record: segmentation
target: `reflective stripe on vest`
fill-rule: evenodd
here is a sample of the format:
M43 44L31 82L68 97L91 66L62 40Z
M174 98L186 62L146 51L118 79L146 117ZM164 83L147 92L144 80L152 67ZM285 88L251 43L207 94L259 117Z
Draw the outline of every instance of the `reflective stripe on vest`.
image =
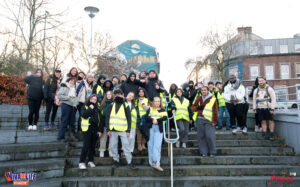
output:
M162 102L164 108L166 108L167 104L166 105L167 100L165 96L164 98L164 92L161 92L160 95Z
M103 96L103 90L101 86L99 85L98 84L96 91L96 95L100 94L98 93L101 92L101 96Z
M152 119L157 119L161 118L165 116L167 117L167 112L163 111L165 112L158 112L155 108L154 110L151 106L150 111L150 115Z
M146 112L143 107L142 105L139 105L139 101L137 99L137 104L139 111L141 117L146 114ZM143 98L142 103L143 105L144 103L147 107L148 103L148 99L147 98Z
M219 105L217 106L222 107L226 106L225 101L225 99L223 97L223 92L221 95L220 92L218 92L217 95L218 103Z
M203 95L198 91L196 95L192 104L194 104L198 97ZM199 111L197 111L193 113L193 120L196 121L197 120L198 112Z
M203 113L204 118L211 122L212 122L212 117L213 113L212 112L213 106L216 100L216 99L215 97L211 97L210 102L206 104L204 108Z
M136 129L137 119L137 113L136 108L133 108L131 111L131 128L132 128Z
M176 114L175 120L186 119L184 120L188 121L190 120L189 115L188 109L189 105L189 101L185 98L183 98L183 100L182 104L178 98L173 98L174 104L175 102L176 109L175 116Z
M84 133L85 132L88 130L90 124L89 121L90 117L87 119L86 119L82 117L81 118L81 129ZM85 105L85 109L88 109L88 106ZM98 114L98 118L100 122L100 117Z
M123 104L121 105L118 111L118 113L115 113L116 109L116 103L113 103L113 107L112 108L110 117L109 122L109 128L110 130L114 130L123 132L127 130L128 128L127 120L126 118L125 109ZM129 105L125 104L126 107Z

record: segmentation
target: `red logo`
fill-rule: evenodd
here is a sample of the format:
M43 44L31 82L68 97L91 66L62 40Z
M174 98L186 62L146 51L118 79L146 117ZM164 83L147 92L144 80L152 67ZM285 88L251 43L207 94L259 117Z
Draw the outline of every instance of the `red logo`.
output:
M292 177L282 176L278 176L278 177L274 175L270 177L272 178L267 182L272 183L274 181L275 182L282 183L286 182L291 183L293 182L293 177L291 176Z

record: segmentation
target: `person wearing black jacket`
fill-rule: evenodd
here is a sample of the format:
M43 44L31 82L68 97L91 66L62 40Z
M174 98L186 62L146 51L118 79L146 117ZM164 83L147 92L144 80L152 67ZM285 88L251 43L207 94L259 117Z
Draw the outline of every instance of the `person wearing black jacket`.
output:
M25 77L24 80L27 84L27 101L29 109L28 122L29 123L28 130L37 130L37 125L39 118L39 112L41 104L41 102L43 98L43 85L44 87L43 73L41 69L37 69L35 73L32 75ZM33 121L33 117L34 115L34 119Z
M92 93L92 94L96 94L97 96L99 105L100 105L103 99L104 95L103 85L106 78L106 76L101 74L98 78L97 82L96 83L93 88Z
M44 130L48 130L56 128L55 127L55 123L54 123L58 107L55 103L55 95L58 89L58 85L60 84L61 74L61 70L58 68L57 67L52 75L50 75L45 84L44 89L44 99L46 103L46 107L45 122ZM49 124L49 119L51 111L52 109L51 124Z
M165 91L165 89L162 83L158 78L157 73L156 74L155 70L150 70L149 73L149 77L147 82L146 83L146 89L148 96L150 102L152 102L154 97L160 97L160 93Z
M103 88L104 93L106 93L108 91L113 91L113 88L114 86L112 81L107 79L107 80L104 81L103 85L102 89Z
M255 123L256 121L255 128L255 132L262 132L262 128L261 123L258 118L258 113L255 113ZM252 88L251 93L249 95L250 98L253 98L254 91L257 87L258 88L259 83L258 82L259 77L257 77L255 81L255 83Z
M87 100L87 101L82 109L81 114L82 118L81 123L81 127L83 135L83 145L80 157L79 169L86 169L85 160L86 160L86 156L88 156L88 166L91 167L95 167L94 161L95 147L98 137L101 137L104 129L100 122L100 111L99 107L97 103L97 96L95 95L90 95Z
M122 84L120 88L124 93L124 95L126 98L129 92L133 92L136 96L138 93L138 88L140 87L144 87L145 80L141 80L141 81L136 79L136 74L133 72L131 72L128 77L125 83Z
M145 126L147 126L149 135L148 144L148 156L150 166L159 171L163 171L163 168L160 167L161 151L162 142L163 138L163 122L167 120L167 113L163 107L162 105L162 101L160 97L154 97L153 100L153 106L148 109L146 114L145 117L146 122Z
M119 89L114 91L115 99L114 97L114 102L109 106L105 120L105 125L107 132L107 133L110 138L110 151L111 155L113 158L114 162L112 167L116 169L119 165L118 142L118 137L120 137L122 144L123 151L125 155L128 164L128 168L132 169L136 169L132 162L132 154L130 151L129 143L128 138L130 136L131 124L131 111L127 103L125 103L124 99L124 95L123 91Z

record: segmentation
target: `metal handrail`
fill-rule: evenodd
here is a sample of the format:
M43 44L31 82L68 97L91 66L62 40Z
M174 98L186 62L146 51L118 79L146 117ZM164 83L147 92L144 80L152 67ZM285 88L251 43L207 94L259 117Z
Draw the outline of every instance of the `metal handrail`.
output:
M174 180L173 173L173 144L177 142L179 139L179 132L175 118L175 114L173 114L173 116L169 118L168 119L168 120L173 119L174 121L176 132L176 138L172 139L171 138L167 138L166 133L166 128L164 123L163 128L164 139L169 145L170 143L170 165L171 177L170 175L171 179L171 187L173 187Z

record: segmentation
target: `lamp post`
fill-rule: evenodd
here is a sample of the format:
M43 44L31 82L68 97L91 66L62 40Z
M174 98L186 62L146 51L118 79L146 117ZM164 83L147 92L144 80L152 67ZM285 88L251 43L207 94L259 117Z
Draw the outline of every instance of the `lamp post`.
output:
M45 9L44 22L44 30L43 45L42 56L42 60L43 64L42 65L44 71L45 69L46 66L45 65L45 49L46 35L46 27L47 17L49 14L50 13L46 10Z
M95 7L91 6L88 6L83 9L88 13L88 15L91 19L91 26L90 41L90 68L89 66L90 72L92 72L93 63L92 60L92 45L93 33L93 29L92 20L99 11L99 9Z

